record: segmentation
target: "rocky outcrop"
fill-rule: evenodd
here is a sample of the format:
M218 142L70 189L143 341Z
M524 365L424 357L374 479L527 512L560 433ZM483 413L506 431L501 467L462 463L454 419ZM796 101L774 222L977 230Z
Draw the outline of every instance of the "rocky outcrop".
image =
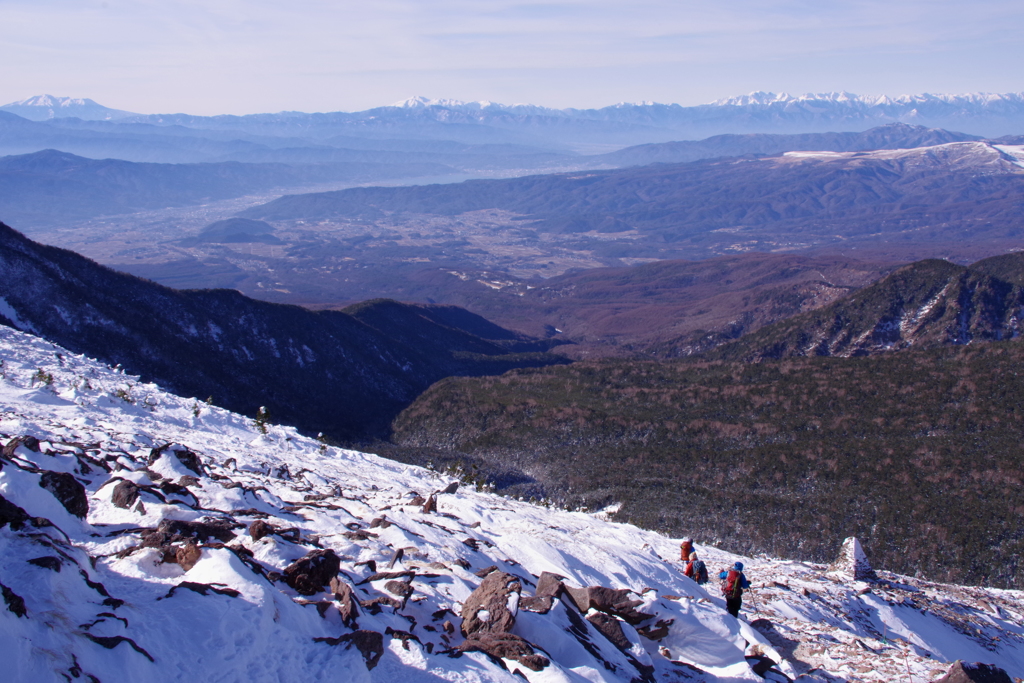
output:
M464 652L479 651L500 659L510 659L519 662L533 671L539 671L550 664L550 660L542 655L536 654L532 645L524 639L511 633L503 632L499 633L483 632L475 635L459 645L458 650Z
M329 588L333 596L343 622L347 627L355 627L358 614L357 601L355 597L353 589L346 583L341 581L337 576L331 579Z
M839 576L847 581L877 581L877 576L872 568L860 543L856 537L848 537L844 541L838 557L829 567L828 572Z
M0 495L0 530L10 523L12 530L19 530L29 519L29 515L20 507Z
M655 616L635 610L644 601L631 598L632 592L628 589L614 589L597 586L593 586L585 588L574 588L565 586L564 590L582 613L586 614L591 608L610 615L619 617L631 625L636 625Z
M39 485L51 493L69 513L83 519L88 515L89 505L85 488L73 475L61 472L44 471L40 477Z
M16 450L19 446L23 446L29 450L36 452L40 452L40 441L35 437L27 435L13 438L4 446L0 455L5 458L9 459L13 458Z
M977 662L973 663L967 663L957 660L951 666L946 675L933 683L1013 683L1009 675L1002 669L995 666Z
M313 595L322 591L338 574L340 567L340 559L332 549L313 551L286 567L283 572L285 582L299 593L305 595Z
M186 447L179 444L170 443L160 447L152 449L148 461L150 465L154 464L160 457L166 453L173 454L180 463L185 467L198 475L203 475L203 469L200 457Z
M248 528L248 532L253 541L257 541L274 532L273 526L262 520L255 520Z

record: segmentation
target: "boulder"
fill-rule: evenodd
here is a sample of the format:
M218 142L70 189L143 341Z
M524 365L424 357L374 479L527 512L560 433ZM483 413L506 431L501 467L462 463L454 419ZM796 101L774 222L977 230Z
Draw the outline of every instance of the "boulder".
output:
M63 565L62 560L56 556L43 556L27 560L27 563L59 573Z
M39 485L51 493L69 513L80 518L85 518L89 510L89 505L85 487L71 474L60 472L44 471L40 477Z
M337 576L340 569L340 559L332 549L313 551L286 567L283 572L285 582L299 593L305 595L313 595L319 592Z
M1009 675L1001 668L979 662L967 663L957 659L950 667L949 671L942 678L938 679L933 683L1014 683Z
M385 585L385 590L406 600L414 591L414 590L410 583L398 580L390 580Z
M523 597L520 601L520 608L532 612L545 614L552 608L554 599L561 596L565 588L561 576L545 571L540 575L533 597Z
M452 482L439 493L448 494L452 494L456 493L460 485L460 482L456 481Z
M421 509L422 513L426 514L430 514L436 512L437 508L437 502L436 495L431 494Z
M362 654L368 670L372 670L378 663L384 651L383 637L381 633L364 630L360 630L334 638L314 638L314 642L323 642L330 645L345 645L346 650L354 645Z
M122 480L115 486L111 497L111 501L114 506L123 509L129 509L139 498L140 487L132 481L126 480Z
M489 574L465 601L461 611L462 621L461 632L467 638L476 633L506 633L510 631L515 622L518 600L522 587L518 578L503 572L496 571Z
M877 577L871 566L861 545L856 537L849 537L844 540L838 557L829 567L828 572L839 576L848 581L875 581Z

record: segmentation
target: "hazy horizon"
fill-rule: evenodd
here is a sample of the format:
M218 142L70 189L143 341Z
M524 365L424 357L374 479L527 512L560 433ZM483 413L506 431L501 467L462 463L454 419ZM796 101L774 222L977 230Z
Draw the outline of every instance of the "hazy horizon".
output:
M818 5L803 0L717 3L647 0L628 4L609 0L545 2L434 0L427 2L392 0L365 6L310 0L298 8L284 8L264 0L228 0L214 6L194 0L140 0L130 4L117 0L11 0L0 7L0 21L7 30L0 54L10 67L0 83L0 101L13 102L44 93L90 99L109 107L144 113L239 114L283 111L359 111L420 95L432 98L531 104L557 108L598 108L621 102L653 101L691 106L760 90L796 94L840 91L893 96L924 93L1017 92L1024 90L1016 65L1024 61L1024 48L1018 38L1024 26L1024 6L1002 0L971 4L917 0L898 4L869 0Z

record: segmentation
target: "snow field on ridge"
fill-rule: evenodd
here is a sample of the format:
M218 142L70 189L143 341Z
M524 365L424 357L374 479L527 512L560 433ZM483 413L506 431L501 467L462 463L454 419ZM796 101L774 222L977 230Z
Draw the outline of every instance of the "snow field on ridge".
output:
M757 589L747 596L743 621L726 615L721 598L681 576L677 540L586 514L549 509L461 487L454 494L437 494L437 513L425 513L410 500L444 490L452 479L371 455L324 446L287 428L273 425L263 435L250 418L170 394L24 333L0 327L0 436L33 435L42 441L42 454L20 445L0 470L0 495L53 526L0 529L0 583L25 601L26 617L0 609L0 649L13 681L60 680L63 673L133 680L303 681L320 676L356 681L630 681L645 673L656 681L757 681L743 654L764 653L789 677L807 681L852 680L930 680L953 659L994 663L1016 676L1024 675L1024 602L1019 591L943 586L882 572L878 585L843 580L819 565L740 557L701 545L697 548L713 574L740 559ZM459 644L459 607L482 580L476 573L490 565L521 578L526 596L544 570L562 575L567 585L629 588L644 602L637 609L671 625L661 641L645 638L623 621L630 648L619 650L559 599L547 615L519 609L514 631L552 661L539 672L474 651L454 657L444 653ZM379 572L412 572L412 594L401 606L359 611L357 628L386 634L380 663L369 670L359 650L313 641L351 633L332 605L320 612L330 593L304 598L286 584L267 577L319 547L332 549L341 557L341 575L363 599L394 596L365 562L373 560ZM207 544L190 570L163 560L159 548L139 548L140 530L156 528L162 520L194 521L214 518L238 525L230 542ZM40 470L71 473L86 485L90 512L84 521L70 514L40 483ZM139 484L142 508L119 509L111 501L112 492L121 479ZM179 443L200 456L204 473L193 472L168 450L149 462L152 448ZM244 527L259 518L279 531L254 542ZM155 493L154 485L191 477L186 492ZM27 563L42 556L58 557L62 571ZM207 594L175 587L184 582L208 587Z

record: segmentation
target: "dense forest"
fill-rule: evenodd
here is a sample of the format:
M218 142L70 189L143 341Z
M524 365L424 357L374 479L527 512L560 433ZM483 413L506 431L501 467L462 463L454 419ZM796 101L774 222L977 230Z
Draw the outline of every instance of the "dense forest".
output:
M563 505L596 508L621 502L615 518L737 551L816 561L831 560L844 536L859 535L877 567L935 579L1020 588L1024 583L1024 531L1020 421L1024 403L1024 387L1018 377L1024 358L1024 342L1010 341L929 349L858 358L794 358L756 363L686 360L667 362L609 361L513 372L500 377L448 378L433 386L394 421L394 439L410 458L476 462L512 495L548 497Z

